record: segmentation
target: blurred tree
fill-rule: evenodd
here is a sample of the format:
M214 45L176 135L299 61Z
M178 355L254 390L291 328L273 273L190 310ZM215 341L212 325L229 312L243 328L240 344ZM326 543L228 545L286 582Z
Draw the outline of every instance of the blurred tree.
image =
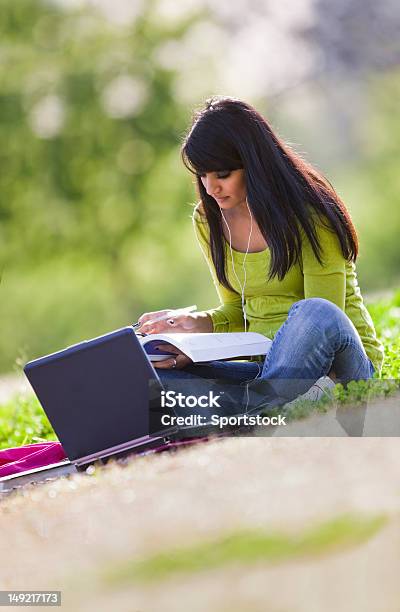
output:
M93 9L66 11L50 2L34 0L3 0L1 7L0 137L3 144L0 153L0 259L4 274L0 315L5 331L0 340L0 367L10 367L10 358L20 346L26 346L28 355L58 348L64 344L124 323L147 306L161 300L156 281L164 274L171 247L177 243L176 251L185 247L177 238L181 226L187 224L190 207L181 205L194 199L191 185L179 160L179 141L188 121L188 115L174 95L171 71L160 67L154 58L159 47L169 37L179 38L194 18L167 28L150 18L155 2L146 3L141 14L125 28L117 28ZM151 273L155 288L149 296L140 291L140 282ZM144 258L145 243L153 244L153 252Z
M144 310L196 302L200 308L213 305L216 299L207 269L194 243L189 218L195 191L179 159L179 141L189 121L188 107L211 93L231 93L252 101L274 119L274 110L290 141L293 137L312 153L311 157L337 172L339 192L353 205L363 240L369 243L359 264L370 288L394 281L398 260L397 241L398 213L387 215L390 226L384 238L376 220L382 209L393 210L397 196L395 156L399 130L393 96L397 95L398 74L391 68L398 60L398 40L395 35L400 13L390 0L375 6L371 0L333 3L305 0L290 4L275 1L239 0L234 7L230 1L192 0L184 6L168 0L119 0L115 4L102 0L73 3L63 0L2 0L0 8L0 166L0 289L0 370L10 369L18 353L31 358L126 324ZM346 169L334 167L338 161L346 161ZM335 138L340 145L332 162ZM327 100L325 112L321 111L321 96ZM375 70L386 70L388 75L372 75ZM351 153L346 158L346 142Z
M3 242L2 259L6 265L26 261L26 252L35 253L35 259L39 260L71 248L93 255L102 255L114 262L119 256L121 245L142 227L146 216L141 195L153 167L176 146L187 119L171 91L171 76L152 62L152 55L160 42L172 33L151 27L144 14L125 31L116 31L97 15L84 13L65 14L51 4L34 0L22 0L17 3L8 0L2 3L2 38L3 42L2 89L0 100L0 130L3 146L1 156L2 161L0 214L7 227L7 250ZM171 215L179 214L179 208L173 208Z

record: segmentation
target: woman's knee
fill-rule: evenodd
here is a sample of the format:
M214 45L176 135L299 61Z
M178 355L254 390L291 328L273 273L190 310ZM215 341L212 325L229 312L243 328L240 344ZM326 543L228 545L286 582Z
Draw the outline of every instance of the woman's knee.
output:
M317 330L326 333L330 336L336 337L350 322L346 314L335 304L323 298L308 298L298 302L293 305L290 313L290 317L298 326L299 330Z
M293 304L289 312L298 312L312 316L325 317L329 319L336 316L343 316L343 312L335 303L323 298L315 297L313 298L306 298Z

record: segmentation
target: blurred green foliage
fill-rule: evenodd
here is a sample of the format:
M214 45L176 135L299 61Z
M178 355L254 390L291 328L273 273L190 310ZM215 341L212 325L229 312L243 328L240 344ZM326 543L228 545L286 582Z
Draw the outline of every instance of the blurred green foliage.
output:
M342 515L302 531L289 534L277 531L252 530L254 531L239 530L196 544L170 548L165 551L142 558L115 563L104 572L102 578L111 587L121 583L144 582L155 583L179 575L198 574L217 570L230 565L243 568L251 564L257 564L258 568L265 564L276 563L298 558L305 558L330 554L365 543L386 525L387 519L383 514L367 517Z
M17 358L22 362L130 323L145 311L197 303L199 308L214 306L217 298L191 229L190 216L195 194L190 177L179 160L179 143L190 120L190 109L178 99L174 86L174 70L161 67L156 58L163 44L172 39L180 39L200 14L182 20L176 25L160 23L153 0L146 3L141 15L127 27L117 27L89 8L66 11L46 0L3 0L1 4L0 107L0 276L0 371L11 371ZM377 202L369 219L360 216L361 228L371 246L361 263L370 287L385 285L393 280L393 266L398 264L397 225L391 221L384 238L375 221L389 201L394 206L398 185L391 180L397 173L394 160L399 144L392 136L395 129L399 132L398 118L386 96L380 98L377 84L377 104L382 104L382 125L372 125L367 135L368 153L358 174L369 179L359 185L352 174L342 176L341 185L361 203L364 197ZM380 147L373 146L378 134ZM394 87L391 80L384 87Z
M1 163L0 184L0 259L2 275L0 310L2 329L0 341L0 370L10 370L17 355L28 358L61 348L67 344L128 324L145 310L167 304L183 305L188 294L195 296L198 289L192 270L194 252L189 217L194 196L191 183L179 159L179 143L189 119L188 110L178 104L171 85L172 74L158 67L153 57L159 45L172 36L179 37L188 25L181 23L175 31L158 26L150 17L153 3L147 3L146 12L128 28L116 29L97 13L86 10L67 14L51 4L34 0L4 0L1 7L0 34L2 41L0 112ZM137 80L146 88L145 102L132 114L104 109L104 91L120 77ZM58 131L53 128L61 113L62 125Z
M400 285L400 251L398 238L400 230L400 174L398 170L400 155L400 116L398 112L398 101L400 94L400 69L396 66L392 71L370 77L366 90L365 109L358 123L359 158L345 167L337 170L335 178L335 185L350 208L360 238L360 254L358 262L358 271L363 287L375 291Z

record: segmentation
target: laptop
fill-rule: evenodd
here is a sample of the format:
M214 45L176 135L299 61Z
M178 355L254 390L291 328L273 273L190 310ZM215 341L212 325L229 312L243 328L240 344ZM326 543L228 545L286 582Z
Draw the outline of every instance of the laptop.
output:
M58 352L33 360L26 364L24 371L48 418L68 458L61 462L0 479L0 491L8 488L80 471L96 461L105 461L111 457L120 457L132 452L142 452L169 443L172 436L178 432L178 427L161 427L160 413L160 399L163 386L147 355L138 340L131 325L96 338L76 344Z

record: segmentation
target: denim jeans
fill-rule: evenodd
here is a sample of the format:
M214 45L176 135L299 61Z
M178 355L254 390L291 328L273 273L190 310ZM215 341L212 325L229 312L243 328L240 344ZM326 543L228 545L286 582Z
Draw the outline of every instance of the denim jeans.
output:
M305 392L321 377L333 371L337 381L345 384L351 380L368 379L373 376L374 368L365 351L358 333L353 324L344 312L334 304L322 298L309 298L297 302L290 308L287 319L277 332L264 362L214 361L198 364L192 364L180 370L158 370L159 377L166 388L196 394L208 393L211 388L227 390L227 398L222 413L235 414L239 412L252 412L285 404ZM186 410L177 412L188 414Z

